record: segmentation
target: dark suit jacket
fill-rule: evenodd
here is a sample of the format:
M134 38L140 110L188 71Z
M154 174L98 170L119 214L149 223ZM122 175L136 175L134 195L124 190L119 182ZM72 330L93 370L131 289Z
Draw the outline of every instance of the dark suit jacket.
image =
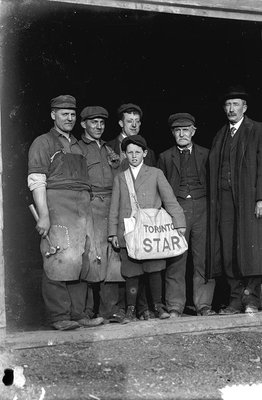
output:
M173 147L160 154L157 166L163 171L175 194L177 195L180 183L180 153L177 146L173 146ZM200 181L206 187L206 166L208 158L209 150L203 147L196 144L193 144L195 155L197 169Z
M147 155L144 160L144 162L146 165L155 167L156 165L156 159L154 151L152 149L148 149L148 151ZM120 143L121 143L120 139L120 135L119 135L114 139L112 140L107 142L106 144L112 148L119 156L120 154ZM121 169L122 171L128 168L128 164L127 160L123 160L122 164L121 165Z

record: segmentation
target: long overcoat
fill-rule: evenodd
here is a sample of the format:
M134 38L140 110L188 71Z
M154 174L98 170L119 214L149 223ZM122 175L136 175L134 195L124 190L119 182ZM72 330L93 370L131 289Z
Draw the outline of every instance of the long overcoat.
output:
M238 133L237 147L235 153L233 150L232 155L235 154L235 159L231 160L232 166L231 170L232 176L232 190L236 213L237 257L238 269L242 276L262 275L262 219L257 219L254 213L256 202L262 199L262 123L254 121L245 116L243 121L239 128ZM221 275L222 269L219 230L219 193L218 188L223 149L228 132L228 125L226 125L215 136L209 156L210 215L208 263L209 269L209 274L214 277Z

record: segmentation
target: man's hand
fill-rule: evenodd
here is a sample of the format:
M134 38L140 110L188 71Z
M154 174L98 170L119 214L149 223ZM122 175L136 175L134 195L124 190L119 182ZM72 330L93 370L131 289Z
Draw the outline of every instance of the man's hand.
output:
M181 236L185 236L186 230L186 228L177 228L178 234Z
M45 238L49 231L50 227L50 222L49 215L45 216L40 216L38 222L37 220L36 229L40 235L44 238Z
M108 238L108 242L109 241L111 242L113 247L117 249L119 249L119 245L118 238L117 236L111 236Z
M262 216L262 200L256 202L255 210L255 214L257 218L261 218Z

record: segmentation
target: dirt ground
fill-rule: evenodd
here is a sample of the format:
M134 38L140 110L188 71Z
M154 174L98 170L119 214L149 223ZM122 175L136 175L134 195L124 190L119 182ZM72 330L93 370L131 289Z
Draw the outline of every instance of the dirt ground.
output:
M16 385L8 386L0 385L0 399L5 400L48 400L52 399L71 400L93 399L98 400L125 400L146 399L150 400L167 399L171 400L194 399L222 399L220 390L227 385L262 383L262 332L254 329L250 332L237 332L214 334L189 335L173 334L130 339L114 340L91 343L79 343L27 349L21 350L1 350L1 366L5 368L20 366L24 368L25 384L20 387Z

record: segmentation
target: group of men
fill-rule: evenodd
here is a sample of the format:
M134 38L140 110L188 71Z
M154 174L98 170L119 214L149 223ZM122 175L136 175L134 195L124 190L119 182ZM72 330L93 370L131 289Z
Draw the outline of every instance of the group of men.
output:
M41 250L43 257L43 268L42 293L52 328L66 330L100 325L107 320L122 322L125 316L125 282L110 282L106 280L108 265L108 219L114 176L129 167L121 145L124 138L139 134L143 113L138 105L130 103L121 105L118 110L118 119L121 132L116 138L106 143L102 138L109 112L101 106L86 106L80 113L83 134L79 141L71 134L76 122L76 99L70 95L61 95L51 100L51 115L54 125L49 132L36 138L29 149L28 183L39 215L36 228L41 236ZM223 276L230 293L225 306L218 310L219 314L234 314L242 312L258 312L260 304L262 260L262 123L254 121L246 116L248 93L241 87L232 87L225 93L223 104L228 123L215 135L211 150L198 145L192 140L196 132L196 122L194 116L188 113L177 113L169 116L168 122L174 141L174 146L160 154L157 161L154 151L149 148L143 161L146 165L160 168L164 173L184 213L186 221L186 237L192 254L193 274L193 302L197 315L210 316L217 314L212 308L216 278ZM187 252L180 256L167 259L164 273L165 291L164 301L166 310L173 318L181 317L186 306L186 274ZM46 258L49 244L46 235L53 245L59 245L59 251Z

